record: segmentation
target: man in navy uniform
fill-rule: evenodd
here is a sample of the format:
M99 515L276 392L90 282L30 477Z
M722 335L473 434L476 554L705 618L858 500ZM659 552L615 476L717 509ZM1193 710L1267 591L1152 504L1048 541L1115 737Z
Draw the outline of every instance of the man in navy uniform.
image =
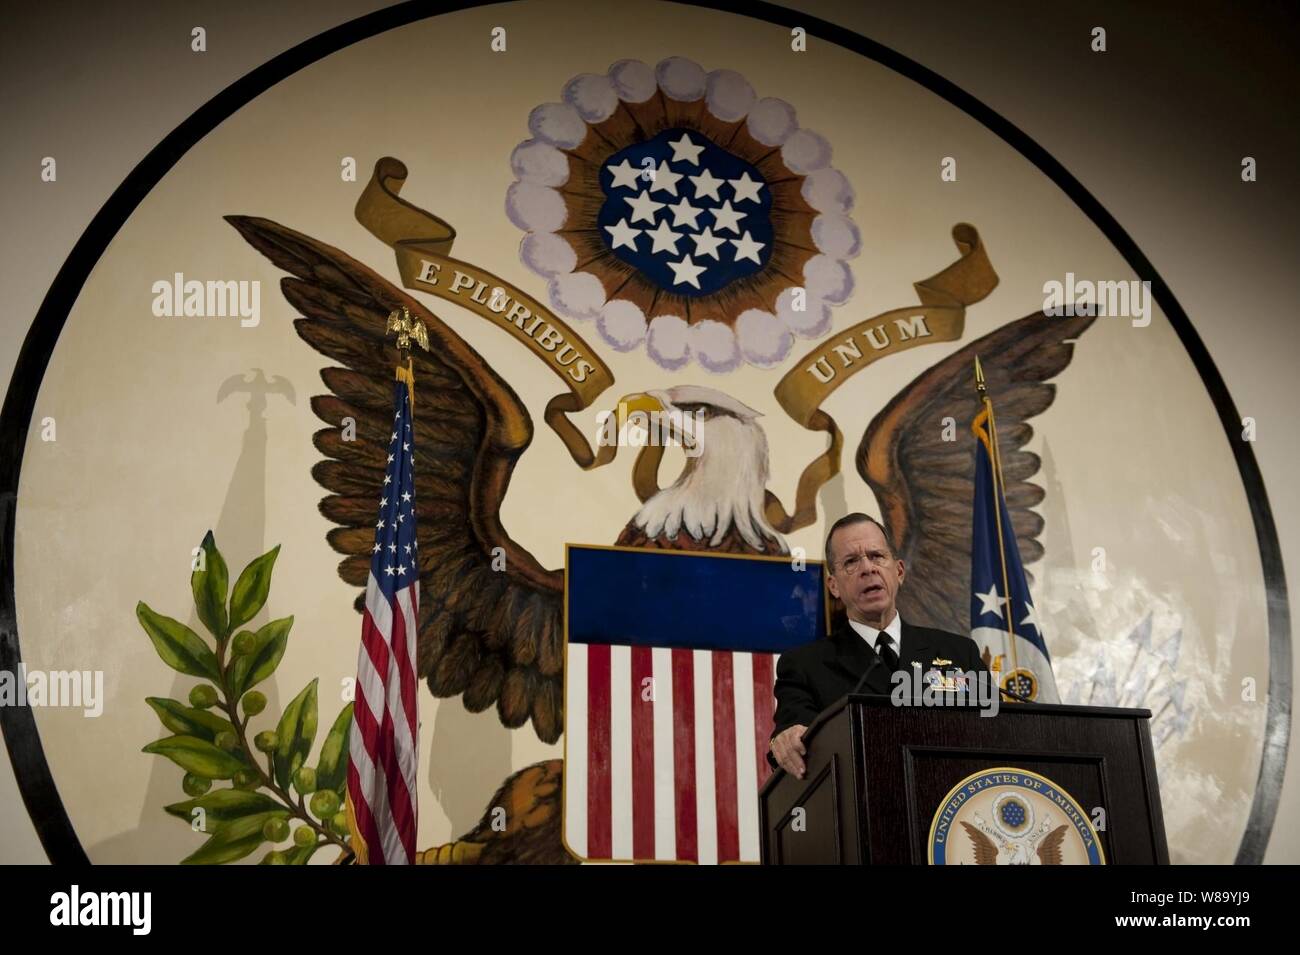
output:
M890 694L894 671L910 672L915 662L928 671L933 661L942 658L950 669L988 674L976 644L970 637L910 624L899 617L895 604L906 575L904 562L893 554L884 525L864 513L851 513L832 524L825 544L826 578L830 593L842 602L848 615L828 638L782 653L777 665L775 689L777 704L768 760L800 778L805 772L803 734L818 713L853 690L866 673L860 692Z

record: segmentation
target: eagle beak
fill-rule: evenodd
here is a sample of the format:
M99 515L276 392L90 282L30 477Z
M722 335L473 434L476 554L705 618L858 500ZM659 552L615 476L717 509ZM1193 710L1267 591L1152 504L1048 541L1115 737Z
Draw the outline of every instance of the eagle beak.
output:
M653 413L661 413L665 411L663 404L657 399L647 393L634 393L623 397L619 400L617 409L618 423L620 430L624 427L633 413L640 411L648 414Z

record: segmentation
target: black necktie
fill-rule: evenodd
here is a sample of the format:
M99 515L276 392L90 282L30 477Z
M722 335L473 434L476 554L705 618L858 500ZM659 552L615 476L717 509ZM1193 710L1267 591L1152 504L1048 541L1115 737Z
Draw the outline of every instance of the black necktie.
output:
M893 639L887 632L881 631L878 635L876 642L876 649L887 667L892 671L896 671L899 666L899 657L897 653L892 647Z

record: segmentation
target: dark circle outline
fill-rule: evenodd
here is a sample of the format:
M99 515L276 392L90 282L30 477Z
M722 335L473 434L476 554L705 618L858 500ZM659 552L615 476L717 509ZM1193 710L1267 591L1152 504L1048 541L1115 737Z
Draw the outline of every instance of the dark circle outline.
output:
M800 27L912 80L980 122L1050 178L1099 228L1141 280L1149 281L1154 295L1198 371L1218 413L1246 491L1261 559L1267 602L1270 675L1262 760L1251 810L1236 859L1237 864L1261 864L1279 805L1289 743L1292 693L1289 601L1279 540L1261 474L1249 443L1240 438L1241 417L1210 355L1178 301L1141 250L1103 205L1051 155L1012 123L946 79L897 52L855 32L804 13L757 0L694 0L682 4L745 16L787 28ZM17 629L14 555L17 494L21 464L35 403L53 348L89 274L134 209L188 150L229 116L293 73L359 41L422 19L494 4L411 1L351 20L283 52L222 90L166 136L129 174L87 226L57 274L22 345L0 416L0 559L0 668L15 673L21 660ZM53 779L30 707L0 706L0 724L25 805L49 860L56 864L87 864L89 860L72 826Z

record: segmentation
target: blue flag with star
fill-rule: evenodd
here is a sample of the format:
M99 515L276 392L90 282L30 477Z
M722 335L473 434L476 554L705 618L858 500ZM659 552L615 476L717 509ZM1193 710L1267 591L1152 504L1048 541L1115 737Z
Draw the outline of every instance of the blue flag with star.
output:
M1034 608L1001 484L995 475L990 415L987 409L978 414L971 427L977 438L972 540L971 636L980 647L982 656L1003 687L1036 702L1060 703L1049 655Z

